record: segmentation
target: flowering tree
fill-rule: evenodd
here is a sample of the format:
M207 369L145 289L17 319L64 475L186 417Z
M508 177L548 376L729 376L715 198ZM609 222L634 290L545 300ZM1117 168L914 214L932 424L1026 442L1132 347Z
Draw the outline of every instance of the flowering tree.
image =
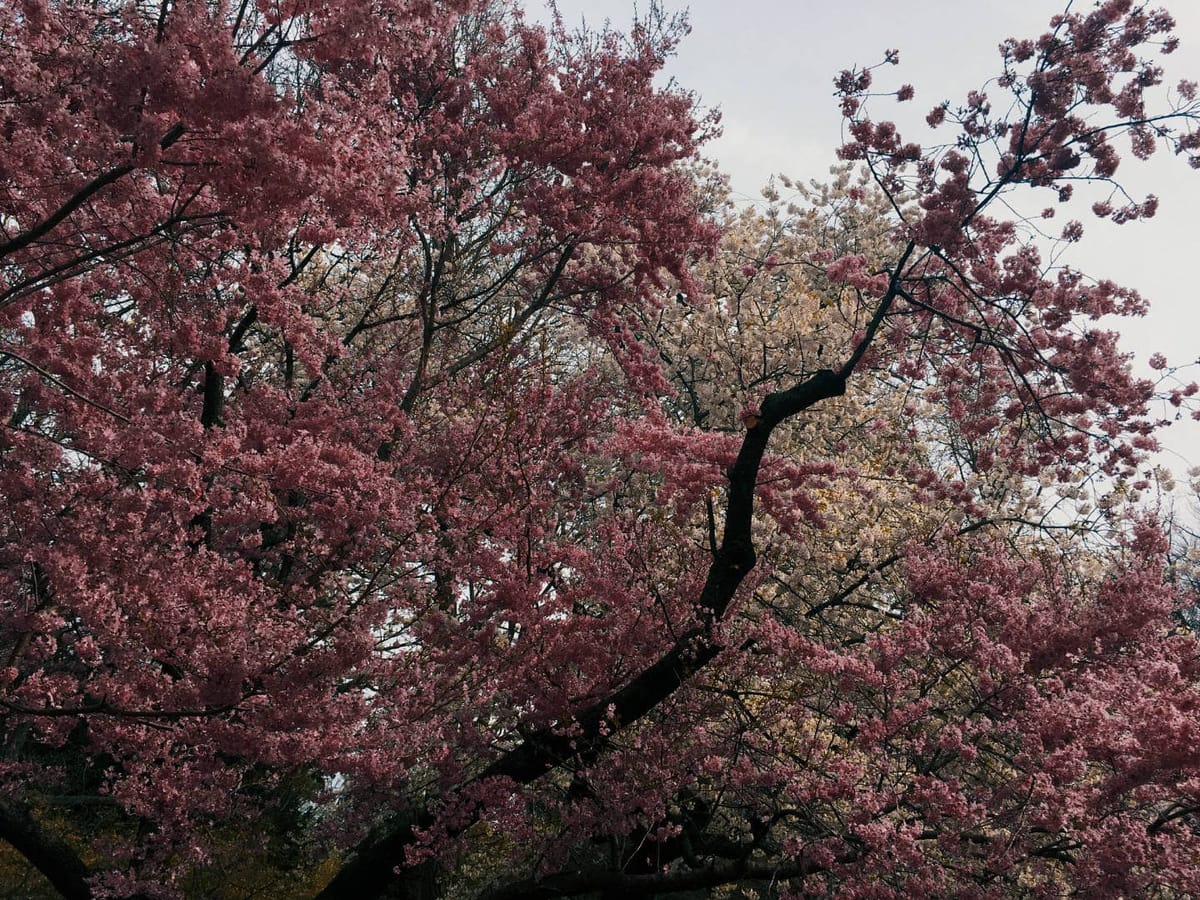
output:
M1182 83L1161 111L1146 106L1162 76L1139 52L1172 46L1170 17L1119 1L1056 18L1043 38L1003 44L1002 114L982 92L928 116L956 133L946 146L919 147L868 115L869 69L838 78L853 169L795 210L734 217L694 157L710 124L686 93L653 81L680 28L654 11L627 36L531 26L502 2L78 4L26 2L0 7L0 375L6 427L0 435L0 628L1 834L68 896L176 894L213 853L221 826L309 785L279 829L306 829L329 850L323 898L464 892L527 896L676 891L760 879L784 891L861 896L1196 892L1199 693L1193 641L1171 630L1180 595L1166 580L1164 538L1114 497L1139 490L1155 386L1135 379L1099 317L1143 310L1136 292L1043 263L1032 224L1001 214L1019 195L1045 193L1069 207L1074 183L1104 188L1094 210L1121 223L1153 214L1155 201L1116 200L1120 137L1142 158L1164 142L1194 162L1200 149L1194 85ZM62 798L83 794L108 804L85 853L55 826ZM1093 513L1081 506L1096 472L1116 486Z

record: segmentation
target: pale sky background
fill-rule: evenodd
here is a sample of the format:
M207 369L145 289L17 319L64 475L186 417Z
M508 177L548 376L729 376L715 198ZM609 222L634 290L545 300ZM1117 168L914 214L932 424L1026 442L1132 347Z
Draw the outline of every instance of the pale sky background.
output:
M999 71L998 43L1007 36L1036 38L1064 4L1053 0L908 0L903 4L881 0L663 0L666 10L690 9L691 32L668 65L666 74L696 93L704 106L720 108L724 135L708 145L707 152L730 175L736 195L753 201L774 172L802 181L826 177L840 139L841 120L831 81L840 69L877 63L889 47L900 50L900 66L878 69L874 88L891 91L908 82L916 88L916 99L902 106L880 97L872 108L876 118L907 116L920 127L901 127L906 140L937 142L920 120L942 98L956 103ZM1184 365L1200 358L1200 317L1195 286L1200 244L1200 172L1162 150L1147 164L1126 155L1118 174L1136 199L1153 192L1161 199L1156 218L1119 227L1102 223L1085 210L1074 213L1085 224L1085 238L1064 260L1092 275L1135 287L1151 301L1152 313L1143 320L1119 323L1126 347L1138 357L1137 371L1149 375L1144 360L1161 351L1172 365ZM1162 0L1177 20L1181 47L1163 60L1168 85L1185 78L1200 80L1200 0ZM566 24L600 26L607 19L623 31L632 20L635 0L558 0ZM1184 421L1160 433L1166 450L1160 458L1185 482L1188 466L1200 465L1200 424ZM1092 2L1075 0L1074 9L1089 10ZM1200 380L1199 370L1184 374L1185 381ZM1055 225L1072 217L1060 212ZM531 16L538 0L527 0Z

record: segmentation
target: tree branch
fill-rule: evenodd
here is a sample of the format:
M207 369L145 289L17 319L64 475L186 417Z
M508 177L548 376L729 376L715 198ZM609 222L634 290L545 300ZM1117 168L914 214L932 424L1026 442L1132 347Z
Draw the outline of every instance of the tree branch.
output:
M46 235L98 192L133 171L136 167L130 163L114 168L96 177L81 188L57 210L29 230L7 242L0 244L0 258L22 249L30 244ZM176 124L160 141L161 150L166 150L178 140L184 132L183 124Z
M517 784L528 784L570 759L585 766L598 757L608 743L610 734L627 728L647 715L723 650L714 628L730 606L738 587L757 561L752 538L753 507L757 477L772 430L785 419L845 391L846 378L832 370L821 370L788 390L768 395L763 404L763 414L756 426L748 429L735 463L727 473L730 481L723 539L710 568L697 604L701 623L679 637L659 659L618 690L592 703L575 716L570 728L552 727L528 734L522 743L493 761L473 781L501 778ZM405 864L405 850L415 842L417 830L430 827L435 821L427 809L402 817L403 824L380 832L368 839L318 896L318 900L357 900L380 895L395 878L408 879L415 868ZM449 833L458 834L475 820L474 814Z
M10 800L0 800L0 838L8 842L38 870L66 900L91 900L92 894L88 881L89 871L72 846L44 828L35 820L27 807Z

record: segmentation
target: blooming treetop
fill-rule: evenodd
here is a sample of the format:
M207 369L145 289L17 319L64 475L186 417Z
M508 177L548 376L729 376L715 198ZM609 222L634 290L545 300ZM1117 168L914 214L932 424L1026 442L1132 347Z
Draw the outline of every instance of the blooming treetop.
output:
M653 81L682 27L655 9L627 35L528 25L509 2L393 0L331 6L306 2L120 4L28 1L0 7L0 490L0 736L4 750L0 833L70 897L182 893L239 815L279 806L300 775L335 784L306 835L329 855L323 898L458 889L502 897L675 890L760 878L794 893L882 896L1196 891L1195 643L1170 629L1180 596L1164 579L1164 541L1152 524L1110 504L1105 543L1056 524L1031 484L1073 485L1090 470L1132 483L1153 443L1152 385L1136 379L1098 318L1142 311L1137 292L1048 266L1006 202L1026 190L1067 202L1077 180L1113 186L1123 138L1143 158L1162 142L1195 160L1197 100L1186 84L1162 112L1149 105L1160 77L1145 52L1172 47L1170 17L1119 1L1057 17L1041 39L1003 45L1002 105L980 93L929 114L954 139L926 150L869 116L870 69L838 77L851 170L800 211L733 218L696 156L712 124L685 91ZM109 816L75 821L87 854L44 811L80 794L105 800ZM1095 211L1122 223L1153 214L1155 201L1115 199Z

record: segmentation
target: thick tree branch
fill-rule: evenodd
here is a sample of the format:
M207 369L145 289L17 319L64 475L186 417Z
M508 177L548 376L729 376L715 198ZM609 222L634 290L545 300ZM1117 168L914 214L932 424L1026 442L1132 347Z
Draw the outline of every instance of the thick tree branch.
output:
M45 236L67 218L90 198L105 187L117 181L134 170L135 166L127 164L113 168L91 180L78 191L53 213L31 228L11 240L0 245L0 258L20 250Z
M80 189L53 213L31 228L11 240L0 245L0 258L17 251L40 239L46 235L98 192L136 169L132 163L115 167L94 178ZM177 124L160 141L161 150L166 150L175 143L184 132L183 124Z
M500 778L527 785L568 760L587 765L596 758L608 743L608 735L641 720L723 650L714 627L727 611L740 584L757 561L752 538L753 507L757 478L772 430L784 420L825 400L845 393L846 377L832 370L821 370L787 390L768 395L763 404L763 414L756 426L748 430L734 465L728 470L729 488L724 534L697 603L701 623L684 634L659 659L618 690L594 702L576 715L571 728L548 728L531 734L519 745L495 760L478 775L477 781ZM415 841L416 829L430 827L434 820L427 810L404 818L404 825L371 837L319 895L319 900L348 900L380 895L395 878L406 878L405 851Z
M211 361L205 361L204 366L203 399L201 418L201 425L207 430L222 424L224 404L224 380Z
M92 893L88 883L89 871L72 846L44 828L33 817L29 809L11 800L0 800L0 838L8 842L40 872L66 900L91 900Z

